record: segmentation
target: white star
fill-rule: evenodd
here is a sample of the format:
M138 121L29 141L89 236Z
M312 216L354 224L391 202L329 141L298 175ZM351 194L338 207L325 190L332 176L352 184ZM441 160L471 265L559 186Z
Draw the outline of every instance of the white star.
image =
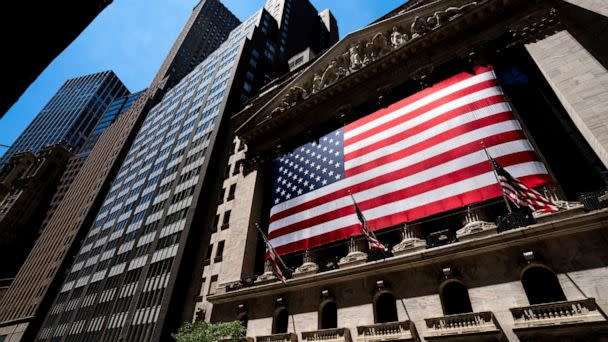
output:
M321 145L316 145L316 146L319 150L321 147Z
M279 193L281 192L281 188L279 186L277 189L276 187L276 192Z
M327 151L327 147L323 147L323 151Z
M309 171L307 170L305 170L304 173L304 175L308 175Z
M311 162L307 159L306 161L305 161L306 166L307 165Z
M331 165L334 163L333 160L330 159L329 162L330 166Z
M338 179L342 178L341 177L340 174L336 174L335 178Z
M322 182L322 185L326 185L327 184L327 180L324 179Z
M310 150L308 149L305 150L306 154L310 154Z
M315 157L318 159L322 158L321 157L321 155L319 154Z
M287 194L285 197L288 199L290 199L291 195L292 194Z
M284 196L286 192L285 190L282 190L281 193L282 196Z
M280 182L282 179L281 175L279 178L278 176L277 182Z
M323 162L325 162L327 161L327 157L323 157L322 161L323 159Z
M336 140L335 145L339 145L339 141L337 141Z
M341 163L340 162L336 162L335 167L340 167Z
M335 132L336 137L337 136L341 133L340 132L339 130Z
M302 183L303 179L302 177L298 177L298 178L297 182L300 183Z
M288 177L291 177L293 174L294 173L290 171L289 173L288 171Z
M300 166L298 170L300 171L298 172L302 172L304 169L304 168Z
M283 171L284 168L282 166L280 167L279 168L279 172ZM281 161L282 161L282 160L281 159Z
M334 171L329 171L328 175L331 176L334 174Z
M304 181L303 185L306 186L308 186L309 182L308 181Z
M339 154L339 151L337 151L333 154L336 156L340 155Z
M331 143L335 142L334 141L334 139L332 138L328 141Z
M301 195L303 192L300 188L298 191L298 195Z
M322 139L323 141L327 141L327 137L323 137Z
M315 186L311 184L309 187L310 190L312 190L316 187Z
M317 182L320 181L321 177L319 176L318 175L315 179Z
M323 168L322 171L322 173L327 173L327 168Z
M317 165L316 168L318 170L322 167L319 165Z
M312 152L311 156L313 157L317 154L315 152Z
M276 198L275 200L275 204L278 204L280 200L278 199L280 198Z

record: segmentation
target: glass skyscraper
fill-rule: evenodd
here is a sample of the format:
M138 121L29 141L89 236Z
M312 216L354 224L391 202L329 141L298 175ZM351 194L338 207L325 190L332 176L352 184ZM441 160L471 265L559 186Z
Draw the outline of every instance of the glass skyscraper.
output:
M84 143L103 112L115 97L120 97L128 93L127 89L116 75L111 70L97 73L71 79L65 82L59 90L7 151L0 160L0 167L12 155L18 152L29 151L36 153L48 145L60 144L73 150L78 150Z
M171 294L166 287L176 275L172 270L180 247L188 236L182 232L187 228L196 204L196 198L204 176L215 132L231 96L238 99L239 95L253 91L250 81L260 76L263 65L272 65L275 57L274 45L270 39L277 35L276 23L268 12L261 10L232 31L227 40L192 71L163 96L162 101L152 108L144 121L90 230L75 260L38 337L41 342L64 336L66 341L116 341L122 338L126 341L141 341L158 340L165 319L162 308L168 305ZM250 77L235 77L248 72Z

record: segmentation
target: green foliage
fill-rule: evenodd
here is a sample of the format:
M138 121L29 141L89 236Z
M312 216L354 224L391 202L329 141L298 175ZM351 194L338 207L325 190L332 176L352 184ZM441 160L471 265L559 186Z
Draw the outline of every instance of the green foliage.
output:
M228 339L236 341L241 338L245 338L246 328L238 321L232 321L234 322L222 323L217 323L213 324L205 322L198 322L193 324L189 322L185 322L180 328L177 333L171 335L178 342L216 342L223 339Z

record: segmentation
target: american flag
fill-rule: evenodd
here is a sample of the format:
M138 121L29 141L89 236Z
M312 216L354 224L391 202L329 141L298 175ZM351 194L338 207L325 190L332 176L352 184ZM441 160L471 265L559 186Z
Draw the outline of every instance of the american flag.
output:
M529 207L532 211L549 213L552 212L556 212L560 209L552 200L548 199L535 190L530 188L515 178L507 171L494 159L490 158L497 175L500 185L505 196L509 199L518 207L525 206Z
M367 221L364 216L353 196L351 195L352 200L355 207L356 213L358 218L364 235L368 243L370 249L374 249L382 251L387 252L388 250L377 238L373 232L369 228Z
M285 268L286 266L281 258L277 253L272 245L264 233L259 227L256 222L256 227L261 235L265 243L267 251L267 260L270 260L272 269L275 276L284 284L286 284L286 278L283 273L281 269L281 263Z
M361 234L361 226L349 195L356 195L361 212L365 214L370 231L386 228L470 204L501 196L501 190L479 142L484 141L489 151L512 174L529 188L551 182L546 169L538 159L515 118L491 67L477 69L474 74L462 73L356 121L292 151L277 159L269 231L269 239L279 255L300 251Z

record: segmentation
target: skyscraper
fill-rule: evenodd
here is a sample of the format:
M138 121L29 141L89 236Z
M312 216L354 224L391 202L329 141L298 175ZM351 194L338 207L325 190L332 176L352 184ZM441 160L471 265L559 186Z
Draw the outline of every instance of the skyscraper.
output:
M6 35L3 48L12 53L3 55L5 64L12 66L6 69L0 87L0 119L38 76L97 16L104 9L113 1L110 0L93 0L66 3L49 2L41 2L32 7L30 3L21 2L3 3L0 12L0 27L3 32L13 32L14 34Z
M189 257L199 246L201 237L208 239L214 214L209 218L204 217L217 203L206 194L218 187L215 179L222 168L218 168L227 156L232 138L226 118L263 85L266 77L287 69L278 50L280 36L276 20L265 10L260 10L232 31L226 41L163 96L162 100L150 110L132 144L81 248L37 337L42 342L60 336L67 339L111 341L122 339L130 341L162 341L168 339L182 321L192 319L193 298L183 307L185 289L191 287L189 270L194 260ZM316 37L299 43L306 46L319 41ZM315 16L309 24L319 26L319 17Z
M90 155L86 160L34 246L23 266L0 301L0 334L19 340L22 338L31 339L36 333L63 280L65 268L72 263L71 257L78 249L81 241L92 223L132 141L148 111L158 100L196 65L225 40L228 34L239 22L237 18L217 0L205 0L194 6L192 14L146 92L112 125L102 134Z
M65 194L71 184L88 156L91 152L102 133L115 121L133 105L137 99L145 93L146 90L116 98L113 100L102 115L95 127L89 135L85 143L76 151L74 151L75 155L69 160L65 168L65 171L60 180L44 219L42 223L41 229L45 228L60 202L62 201Z
M17 152L29 151L36 153L46 146L57 144L61 144L70 149L77 150L82 146L103 112L114 98L122 96L129 92L117 76L111 70L79 77L66 81L30 124L6 152L0 161L0 165Z

